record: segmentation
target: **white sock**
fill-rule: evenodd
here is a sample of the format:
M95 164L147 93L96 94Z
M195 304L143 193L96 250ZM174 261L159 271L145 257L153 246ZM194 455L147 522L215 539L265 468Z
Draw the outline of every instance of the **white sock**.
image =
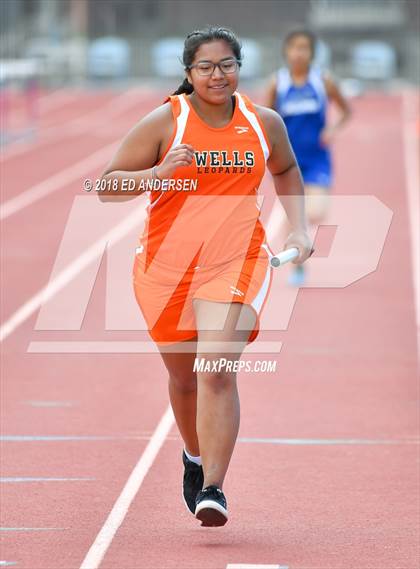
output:
M189 461L194 462L194 463L201 466L202 465L201 456L197 456L197 457L190 455L187 451L185 447L184 446L184 451Z

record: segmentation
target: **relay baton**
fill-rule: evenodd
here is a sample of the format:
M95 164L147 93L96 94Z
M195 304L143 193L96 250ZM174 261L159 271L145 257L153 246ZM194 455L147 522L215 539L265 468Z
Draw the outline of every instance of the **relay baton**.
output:
M278 267L288 262L293 260L299 256L299 251L296 247L292 247L294 248L287 249L278 254L270 258L270 263L272 267Z

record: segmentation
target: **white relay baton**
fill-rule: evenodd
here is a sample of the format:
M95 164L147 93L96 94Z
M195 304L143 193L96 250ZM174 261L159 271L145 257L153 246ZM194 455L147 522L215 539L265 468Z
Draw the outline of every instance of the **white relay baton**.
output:
M294 248L287 249L278 254L274 256L270 259L270 263L272 267L278 267L288 262L293 260L299 256L299 251L296 247L292 247Z

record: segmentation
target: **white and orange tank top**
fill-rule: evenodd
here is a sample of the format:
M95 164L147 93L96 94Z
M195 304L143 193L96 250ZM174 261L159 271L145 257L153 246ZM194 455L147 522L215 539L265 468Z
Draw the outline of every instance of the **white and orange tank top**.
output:
M268 137L251 101L245 96L235 91L235 108L230 122L222 128L214 128L206 124L198 115L185 94L170 96L174 123L173 135L166 151L158 163L159 165L170 150L182 143L190 144L195 151L192 165L179 167L159 190L148 191L149 199L145 229L140 239L141 246L146 252L146 266L153 261L169 267L184 269L188 267L193 259L200 266L218 266L237 258L257 255L261 246L265 241L265 233L259 218L258 189L265 172L266 165L271 149Z

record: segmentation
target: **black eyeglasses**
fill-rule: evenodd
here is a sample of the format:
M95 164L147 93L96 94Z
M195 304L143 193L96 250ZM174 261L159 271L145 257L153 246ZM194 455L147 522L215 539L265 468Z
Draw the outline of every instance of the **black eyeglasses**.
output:
M223 74L230 74L235 73L238 67L240 62L234 58L229 60L225 60L218 63L208 62L200 62L194 65L189 66L188 69L196 69L198 74L202 76L208 76L212 75L217 67L220 69Z

